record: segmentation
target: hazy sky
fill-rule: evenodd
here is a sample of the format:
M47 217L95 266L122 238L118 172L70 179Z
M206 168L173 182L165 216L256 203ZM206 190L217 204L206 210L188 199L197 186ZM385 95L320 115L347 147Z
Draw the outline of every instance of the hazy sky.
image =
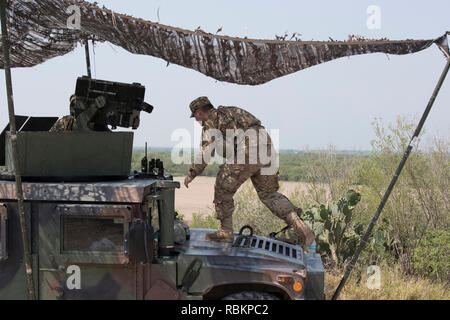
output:
M380 116L386 122L393 122L398 114L420 118L445 64L444 56L435 45L419 53L403 56L372 54L334 60L258 86L246 86L219 82L195 71L171 64L167 68L165 61L152 57L131 54L118 47L105 43L96 45L95 56L91 54L93 75L100 79L124 82L139 82L146 86L146 101L156 107L152 115L142 114L140 128L135 131L135 146L142 146L146 140L153 147L168 147L177 144L170 139L173 131L180 128L194 131L194 121L189 118L188 103L198 96L207 95L214 105L229 105L242 107L257 116L267 129L280 129L279 141L281 148L301 149L306 147L317 149L333 144L339 149L370 150L370 142L374 137L371 121ZM391 1L273 1L226 1L204 0L163 1L139 0L98 0L99 4L118 12L157 22L158 7L160 23L192 30L199 26L207 32L215 33L219 26L223 28L222 34L242 37L271 39L288 31L301 33L303 40L328 40L328 36L336 40L345 40L349 34L360 34L371 38L408 39L425 39L436 38L449 30L450 1ZM16 113L38 116L63 115L68 113L69 96L74 92L77 77L86 74L84 49L80 47L72 53L54 59L32 68L13 69L13 82ZM450 132L450 76L443 86L425 126L427 133L448 137ZM366 22L369 16L366 11L371 4L381 9L381 29L368 29ZM2 128L7 122L7 110L3 72L0 79L0 124Z

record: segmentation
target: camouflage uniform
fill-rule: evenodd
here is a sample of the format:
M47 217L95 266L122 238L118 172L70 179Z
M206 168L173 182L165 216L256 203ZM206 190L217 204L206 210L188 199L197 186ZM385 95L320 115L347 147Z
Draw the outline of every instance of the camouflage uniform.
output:
M50 132L60 132L73 131L75 127L75 117L71 115L66 115L60 119L54 124L50 130Z
M70 98L70 115L65 116L60 119L54 124L50 130L50 132L54 132L79 131L86 131L91 130L92 126L90 123L93 118L98 110L106 105L106 99L103 97L98 97L95 102L87 108L83 102L76 98L73 94Z
M234 209L234 203L233 196L243 183L250 178L261 201L278 217L286 221L290 225L294 222L291 213L300 214L302 210L294 206L287 197L278 192L279 187L278 178L278 170L273 174L262 174L262 168L270 167L271 163L265 163L258 157L255 163L250 162L249 151L258 151L258 141L243 140L239 141L234 140L232 144L224 144L221 156L226 157L226 147L233 147L234 149L245 148L245 160L243 164L228 163L222 164L216 178L214 198L216 216L221 222L221 230L232 231L232 216ZM225 138L227 129L242 130L254 129L258 133L262 131L267 134L267 143L261 143L260 147L267 148L267 154L271 155L274 150L270 138L259 120L247 111L236 107L227 107L221 106L209 111L208 120L203 122L201 152L197 157L197 161L190 167L188 175L193 178L201 174L207 165L204 160L206 149L214 140L208 137L207 133L209 129L218 129ZM191 109L194 113L196 109L196 103L204 105L210 102L206 97L201 97L191 102Z

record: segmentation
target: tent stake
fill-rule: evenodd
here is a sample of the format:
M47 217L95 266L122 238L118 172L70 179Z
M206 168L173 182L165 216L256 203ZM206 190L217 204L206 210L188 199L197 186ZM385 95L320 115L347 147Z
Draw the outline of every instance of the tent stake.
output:
M36 300L33 278L33 272L31 262L29 240L26 223L24 209L24 201L20 168L17 145L17 133L16 128L14 108L11 76L9 50L9 45L8 32L6 22L6 0L0 0L0 9L2 36L2 43L4 59L4 65L6 85L9 116L11 141L12 145L13 159L15 173L16 189L16 195L18 202L18 206L20 221L24 254L24 258L26 267L26 275L29 298L32 300Z
M381 213L385 205L408 158L413 147L412 144L419 135L437 96L444 80L449 70L450 64L450 59L447 59L447 62L427 106L417 127L412 137L391 181L382 199L370 224L366 231L360 244L345 271L344 275L335 292L331 300L336 300L345 284L361 252L365 246L373 228Z

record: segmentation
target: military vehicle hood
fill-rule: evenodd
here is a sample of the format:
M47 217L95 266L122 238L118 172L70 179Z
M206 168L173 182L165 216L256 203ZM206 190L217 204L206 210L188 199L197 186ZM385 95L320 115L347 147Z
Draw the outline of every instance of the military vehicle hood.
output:
M257 263L259 266L276 264L278 266L283 265L290 266L294 265L301 270L306 268L303 250L300 246L292 245L273 239L257 236L253 236L242 238L241 241L236 242L238 235L235 233L235 243L224 243L205 240L205 235L209 232L213 232L216 230L200 229L190 229L191 233L190 240L186 242L178 249L186 255L205 256L214 256L213 261L222 265L229 264L236 266L238 264L244 267L249 266L253 263Z

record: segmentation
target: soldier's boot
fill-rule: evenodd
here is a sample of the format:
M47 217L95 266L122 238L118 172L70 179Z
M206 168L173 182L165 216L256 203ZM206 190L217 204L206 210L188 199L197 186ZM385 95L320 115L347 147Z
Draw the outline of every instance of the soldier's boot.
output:
M233 231L223 230L224 229L220 229L215 232L206 234L205 239L211 241L221 242L232 243L234 240L234 236Z
M205 239L211 241L213 241L231 243L234 241L234 235L232 227L232 217L226 217L228 218L221 219L221 228L215 232L206 234Z
M294 211L289 213L284 219L287 224L294 229L294 230L300 238L303 244L309 247L315 240L315 236L313 232L309 226L302 220L299 218L297 210Z

